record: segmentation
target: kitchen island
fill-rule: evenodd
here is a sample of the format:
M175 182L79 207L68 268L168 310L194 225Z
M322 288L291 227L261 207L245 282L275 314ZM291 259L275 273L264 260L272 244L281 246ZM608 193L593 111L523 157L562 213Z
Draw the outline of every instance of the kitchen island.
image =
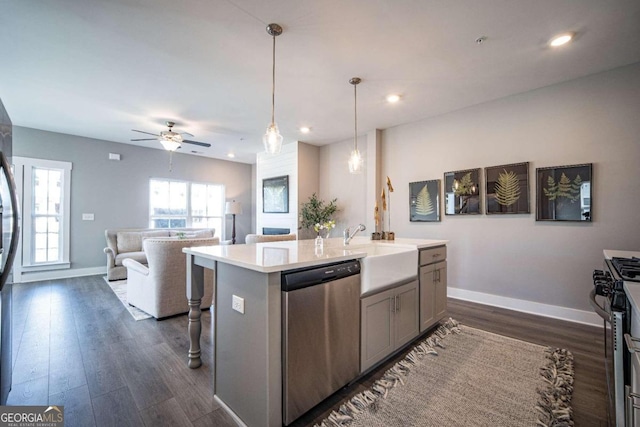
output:
M313 240L264 243L253 245L240 245L201 247L183 249L187 256L187 297L189 301L189 368L200 367L200 305L204 290L204 268L214 269L215 282L213 322L214 362L213 373L214 397L239 425L260 426L282 426L282 308L281 279L282 273L292 270L363 258L367 255L366 247L374 243L362 237L353 239L350 245L344 246L342 239L325 239L322 247L317 247ZM396 239L395 241L379 241L376 245L408 246L421 249L445 245L447 241L439 240Z

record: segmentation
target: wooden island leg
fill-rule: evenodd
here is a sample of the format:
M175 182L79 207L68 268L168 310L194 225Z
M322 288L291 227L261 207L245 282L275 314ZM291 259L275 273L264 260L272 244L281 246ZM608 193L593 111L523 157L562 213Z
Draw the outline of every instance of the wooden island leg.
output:
M188 367L192 369L198 368L202 365L201 358L200 338L201 334L201 299L189 299L188 301L190 308L188 316L188 330L190 342L190 346L188 354L189 361L188 362Z
M186 294L190 308L188 316L188 329L190 344L188 355L188 368L195 369L202 365L201 356L200 338L201 334L201 303L204 292L204 267L195 264L195 257L190 254L186 254L187 260L187 273Z

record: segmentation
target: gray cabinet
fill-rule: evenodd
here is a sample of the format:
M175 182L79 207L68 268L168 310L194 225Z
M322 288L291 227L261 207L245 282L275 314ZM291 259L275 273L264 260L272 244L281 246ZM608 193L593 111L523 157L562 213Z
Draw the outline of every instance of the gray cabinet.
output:
M420 332L423 332L435 324L446 315L447 305L447 275L446 246L422 250L419 257L420 263L419 277L420 283Z
M414 281L361 299L361 372L365 371L417 336L419 332L419 295L418 280Z

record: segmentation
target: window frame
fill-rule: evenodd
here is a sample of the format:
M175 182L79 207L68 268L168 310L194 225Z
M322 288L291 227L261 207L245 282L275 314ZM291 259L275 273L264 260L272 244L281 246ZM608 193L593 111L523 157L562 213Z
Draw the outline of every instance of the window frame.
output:
M17 190L22 199L20 204L22 215L20 220L22 229L20 241L20 247L18 251L19 261L16 266L17 271L15 276L20 277L21 271L41 271L70 268L70 254L71 180L72 162L67 162L14 156L12 160L14 167ZM62 177L60 211L58 215L61 219L58 242L59 256L58 261L35 262L35 218L43 215L35 213L34 169L45 169L58 170L62 172Z
M158 219L185 219L185 227L165 227L169 229L193 228L193 218L220 219L220 230L216 230L219 234L221 240L225 240L225 232L224 221L226 216L224 212L226 199L225 196L226 188L224 184L198 181L191 181L165 178L151 177L148 184L149 194L149 228L160 229L164 229L155 227L154 221ZM186 184L186 213L184 216L180 215L154 215L153 211L151 187L153 181L168 182L176 182ZM217 216L209 215L210 216L194 215L191 201L192 191L192 186L195 185L216 186L221 188L221 195L220 199L221 207L221 215Z

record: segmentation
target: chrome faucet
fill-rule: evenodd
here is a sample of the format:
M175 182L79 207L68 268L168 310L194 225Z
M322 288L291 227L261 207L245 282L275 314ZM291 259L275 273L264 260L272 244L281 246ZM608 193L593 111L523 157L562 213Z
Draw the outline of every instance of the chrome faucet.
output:
M345 228L343 233L344 239L344 245L348 245L349 243L358 232L366 230L366 228L364 224L359 224L351 234L351 232L349 227Z

